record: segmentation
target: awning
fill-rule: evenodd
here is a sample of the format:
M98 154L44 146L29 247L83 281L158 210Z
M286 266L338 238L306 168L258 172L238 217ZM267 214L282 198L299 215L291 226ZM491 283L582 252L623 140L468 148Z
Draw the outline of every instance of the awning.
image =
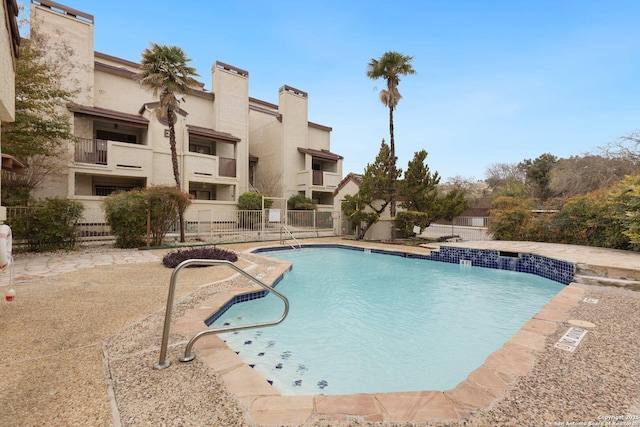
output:
M1 169L6 171L13 172L17 174L25 174L25 166L18 160L14 157L10 155L2 153L1 156L2 163L1 164Z
M328 150L318 150L299 147L297 148L300 153L311 155L312 157L324 160L335 161L342 160L343 156L329 152Z
M208 139L235 144L241 141L241 139L236 137L229 133L219 132L212 129L195 126L191 125L187 125L187 129L190 135L201 137Z
M141 116L122 112L95 107L78 105L79 104L68 104L67 108L71 111L77 114L101 118L106 121L124 124L128 126L142 128L147 128L149 123L147 119Z

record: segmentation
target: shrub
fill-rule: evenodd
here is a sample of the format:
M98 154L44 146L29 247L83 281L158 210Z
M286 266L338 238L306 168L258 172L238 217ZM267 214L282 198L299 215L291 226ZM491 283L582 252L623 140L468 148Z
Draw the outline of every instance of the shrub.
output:
M238 210L262 210L262 200L263 196L261 194L246 192L239 196L238 201ZM273 205L273 200L266 198L264 200L264 208L269 208Z
M213 247L200 247L198 248L194 248L178 250L167 253L162 260L163 266L170 268L175 268L182 262L186 260L193 259L225 260L232 262L236 262L238 258L234 252ZM195 267L205 267L201 265L199 266L192 266Z
M52 251L62 249L73 249L77 241L77 221L81 218L84 207L80 202L56 198L49 198L35 204L30 214L13 219L10 224L13 228L13 233L16 238L26 239L30 251L39 252Z
M491 202L489 229L495 240L511 240L518 241L525 240L529 223L532 217L532 206L530 200L506 196L499 196Z
M143 246L146 244L147 203L144 194L139 191L134 190L127 192L121 192L113 193L105 198L103 202L103 208L107 222L110 226L113 234L116 238L115 246L121 248L133 248Z
M298 194L290 197L287 202L287 209L292 210L313 210L317 209L317 204L312 200L302 195Z
M182 191L174 186L153 186L144 190L143 194L147 201L147 206L151 208L151 222L150 226L151 238L151 244L154 246L162 245L164 238L172 225L178 221L180 211L184 212L191 202L189 194Z
M259 229L262 222L262 203L263 196L256 193L246 192L238 197L238 211L256 211L254 212L238 212L238 222L240 227L251 229ZM264 198L264 208L267 209L271 207L273 203L272 199Z
M178 218L179 208L185 209L190 203L190 196L174 186L154 186L141 191L134 190L126 192L113 193L105 198L103 205L107 222L111 227L112 232L116 238L115 246L121 248L134 248L146 245L147 221L148 209L151 208L150 219L151 245L156 246L161 245L168 231Z
M429 215L423 212L409 211L401 211L396 214L395 226L399 232L401 237L404 238L414 237L414 232L413 230L414 226L418 226L422 229L426 228L429 224Z

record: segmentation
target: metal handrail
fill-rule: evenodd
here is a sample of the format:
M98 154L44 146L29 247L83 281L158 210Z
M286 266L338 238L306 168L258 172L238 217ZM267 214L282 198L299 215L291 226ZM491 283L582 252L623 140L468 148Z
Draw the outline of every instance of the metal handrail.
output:
M198 332L188 343L185 349L185 354L178 359L183 362L192 361L195 357L191 350L196 341L205 335L221 333L261 327L272 326L281 323L287 316L289 309L289 302L286 297L271 287L267 285L241 268L229 261L223 260L192 259L181 262L172 272L167 302L162 340L161 345L159 362L153 366L158 370L166 368L170 365L170 361L166 358L168 343L172 310L178 273L184 268L191 265L226 265L234 269L260 286L283 300L285 305L284 312L277 321L245 325L235 327L217 328L208 329Z
M281 244L284 244L284 239L282 236L282 231L285 230L297 244L298 245L298 249L301 249L301 245L299 241L295 238L289 229L284 225L282 225L280 231L280 240ZM294 245L290 244L288 245L293 249L295 249Z

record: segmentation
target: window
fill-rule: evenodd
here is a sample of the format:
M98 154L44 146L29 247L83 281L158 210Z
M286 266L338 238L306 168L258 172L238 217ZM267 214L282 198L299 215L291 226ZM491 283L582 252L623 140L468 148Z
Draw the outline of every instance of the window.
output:
M189 141L189 151L196 153L210 155L216 155L216 143L212 141L207 141L191 137Z

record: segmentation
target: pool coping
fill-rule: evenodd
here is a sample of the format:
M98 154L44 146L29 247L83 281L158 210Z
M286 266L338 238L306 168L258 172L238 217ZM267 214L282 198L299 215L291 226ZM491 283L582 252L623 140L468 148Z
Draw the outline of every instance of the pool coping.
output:
M579 304L584 297L584 287L572 281L554 297L499 349L489 355L482 365L473 371L453 389L443 391L437 390L344 395L283 396L258 373L247 364L217 336L211 335L200 340L195 346L197 358L220 375L229 391L233 393L244 408L248 417L258 424L300 424L315 419L331 421L344 421L354 418L369 422L394 421L398 422L457 421L467 420L474 412L492 407L514 384L517 377L526 376L534 365L535 355L554 343L547 343L547 337L555 332L566 320L568 312ZM174 322L173 331L189 337L205 328L205 320L239 294L254 292L261 289L257 286L252 290L229 291L217 294L195 309L189 311ZM277 267L266 272L260 280L271 286L291 267L290 263L277 260ZM385 253L401 255L411 248L403 247L397 250L385 249ZM424 254L424 248L416 248L416 254ZM268 246L267 248L282 248L282 246ZM257 248L245 251L251 254ZM348 245L338 245L342 247L355 247ZM337 246L320 244L316 246Z

